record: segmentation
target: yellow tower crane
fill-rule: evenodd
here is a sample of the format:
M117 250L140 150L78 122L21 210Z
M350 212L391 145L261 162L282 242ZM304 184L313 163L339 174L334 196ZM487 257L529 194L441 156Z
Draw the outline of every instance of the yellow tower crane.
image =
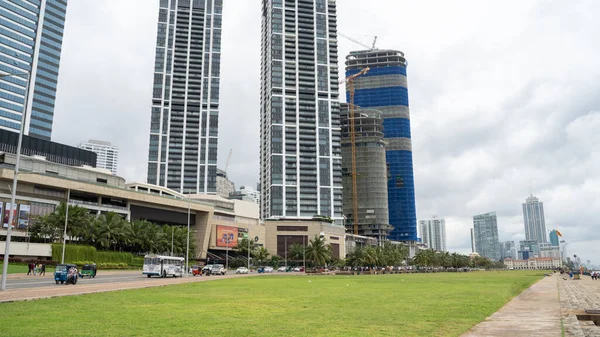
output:
M355 92L354 83L354 79L367 73L370 69L368 66L357 73L346 78L339 82L339 84L346 83L346 87L349 93L349 100L348 104L349 110L349 128L351 143L351 168L352 190L353 214L354 234L358 236L358 204L357 181L356 156L356 141L355 122L354 118L355 114L354 96Z

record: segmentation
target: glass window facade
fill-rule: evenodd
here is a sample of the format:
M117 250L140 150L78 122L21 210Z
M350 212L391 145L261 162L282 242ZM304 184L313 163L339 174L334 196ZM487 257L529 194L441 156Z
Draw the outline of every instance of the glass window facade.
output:
M67 4L67 0L37 1L14 0L9 2L0 0L0 73L23 74L19 78L15 76L0 78L0 95L9 102L4 101L0 103L0 127L18 132L25 102L25 90L27 86L25 73L29 72L30 76L29 82L28 101L26 108L25 125L25 133L31 136L49 140L51 136L57 85Z

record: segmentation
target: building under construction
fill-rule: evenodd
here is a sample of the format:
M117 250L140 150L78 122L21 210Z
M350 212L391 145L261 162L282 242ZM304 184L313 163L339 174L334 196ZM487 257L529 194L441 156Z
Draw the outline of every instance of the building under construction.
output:
M356 109L354 115L355 140L356 148L356 172L358 208L358 235L373 237L377 238L380 242L386 239L393 227L389 225L386 158L383 129L383 120L378 111L365 109ZM350 131L350 117L348 104L341 103L342 157L343 212L347 219L346 224L347 230L353 232L354 218L351 168L352 164L352 153Z

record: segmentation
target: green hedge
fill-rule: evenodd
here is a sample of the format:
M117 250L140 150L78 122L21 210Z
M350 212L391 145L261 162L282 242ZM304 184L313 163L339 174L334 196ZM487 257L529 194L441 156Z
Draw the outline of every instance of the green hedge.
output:
M65 251L65 263L85 264L86 263L96 263L98 266L103 265L109 265L117 267L138 266L143 266L143 257L134 256L130 253L125 252L103 251L97 251L95 247L83 245L67 244ZM62 253L62 244L52 244L52 259L56 261L61 261Z

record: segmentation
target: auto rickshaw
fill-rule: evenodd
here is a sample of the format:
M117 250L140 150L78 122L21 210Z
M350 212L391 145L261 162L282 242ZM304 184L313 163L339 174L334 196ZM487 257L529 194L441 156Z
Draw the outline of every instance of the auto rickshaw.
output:
M57 285L60 281L60 283L63 284L67 281L68 272L70 268L77 268L77 266L73 264L57 264L55 268L54 274L54 278Z
M97 268L95 263L93 264L85 264L82 268L81 272L81 276L82 278L86 276L88 276L92 278L95 278L97 272Z
M201 277L202 273L202 268L200 266L194 265L192 266L191 267L192 274L193 276L200 275Z

